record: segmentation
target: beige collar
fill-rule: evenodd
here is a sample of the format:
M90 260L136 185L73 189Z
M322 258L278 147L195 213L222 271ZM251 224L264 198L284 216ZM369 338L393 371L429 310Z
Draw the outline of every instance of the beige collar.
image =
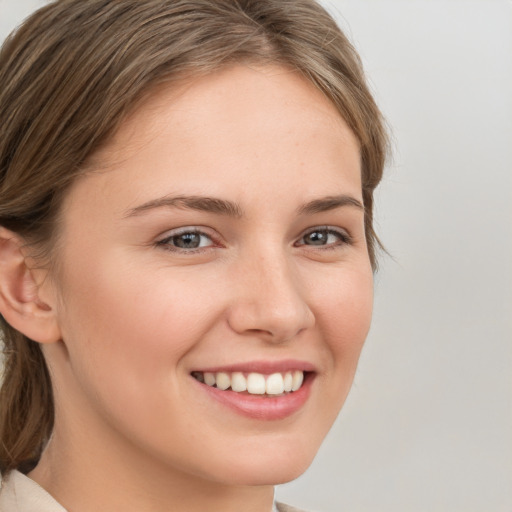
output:
M8 512L67 512L64 508L55 501L55 499L34 481L18 471L11 471L7 478L1 480L0 495L0 510Z
M14 470L4 479L0 479L0 511L7 512L66 512L66 510L46 491L34 481L20 472ZM275 502L273 511L278 512L300 512L299 509Z

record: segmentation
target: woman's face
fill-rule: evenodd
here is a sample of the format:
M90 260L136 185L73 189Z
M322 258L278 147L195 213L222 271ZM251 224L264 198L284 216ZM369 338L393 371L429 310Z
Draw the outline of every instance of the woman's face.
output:
M296 73L277 67L253 68L236 66L196 80L180 89L159 91L124 122L113 141L93 157L100 169L77 180L63 204L58 272L53 281L58 304L56 312L63 340L46 352L54 377L57 408L56 437L72 433L75 449L85 458L113 452L123 461L151 460L178 472L224 483L264 484L288 481L307 468L345 400L370 323L372 303L372 273L365 239L358 142L329 100Z

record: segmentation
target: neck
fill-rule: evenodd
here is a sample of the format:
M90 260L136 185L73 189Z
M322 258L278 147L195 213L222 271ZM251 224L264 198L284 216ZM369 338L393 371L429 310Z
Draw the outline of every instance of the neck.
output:
M28 476L34 480L53 496L63 507L74 512L116 511L135 512L142 510L146 512L202 512L206 510L214 512L271 512L273 499L273 486L232 485L184 472L165 463L120 446L120 439L112 439L108 449L98 450L96 443L87 442L95 436L72 441L62 437L57 428L38 465Z

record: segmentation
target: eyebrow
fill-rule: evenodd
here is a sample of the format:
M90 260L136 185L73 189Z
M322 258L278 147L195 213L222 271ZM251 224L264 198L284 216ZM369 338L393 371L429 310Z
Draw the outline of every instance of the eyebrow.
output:
M136 216L153 209L165 207L172 208L172 207L184 209L189 209L225 215L230 217L239 218L243 216L242 210L238 204L228 200L203 196L167 196L149 201L128 211L123 217L129 217Z
M347 206L352 206L364 212L365 209L362 202L354 197L343 194L341 195L333 196L329 196L311 201L299 207L298 212L300 214L314 214L323 212Z
M165 207L170 208L190 209L223 215L235 218L240 218L244 216L243 211L239 204L228 200L204 196L165 196L147 202L139 206L133 208L127 211L123 217L127 218L140 215L151 210ZM296 211L300 215L315 214L347 206L351 206L364 211L364 206L359 200L351 196L342 194L344 195L329 196L313 200L300 206Z

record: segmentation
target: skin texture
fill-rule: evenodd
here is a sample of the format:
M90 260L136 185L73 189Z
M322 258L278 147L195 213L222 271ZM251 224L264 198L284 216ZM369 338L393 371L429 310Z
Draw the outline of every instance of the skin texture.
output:
M63 206L55 274L45 279L39 274L39 298L53 316L59 337L41 340L54 382L56 406L55 433L37 468L30 475L70 510L81 512L97 510L153 511L174 510L270 511L274 484L294 479L307 468L345 400L370 323L373 282L364 233L364 211L351 204L319 212L298 212L303 204L322 198L345 195L362 202L358 143L330 101L296 73L279 67L252 68L237 65L171 90L159 90L124 122L115 138L90 161L98 169L83 176L71 188ZM305 361L315 368L309 398L301 408L285 418L271 421L246 417L212 399L190 375L193 370L257 361L273 362L288 360ZM221 198L237 204L237 215L172 206L132 210L159 198L179 195ZM193 227L204 233L199 249L177 250L171 237ZM313 228L324 229L333 229L325 245L311 245L305 235Z

